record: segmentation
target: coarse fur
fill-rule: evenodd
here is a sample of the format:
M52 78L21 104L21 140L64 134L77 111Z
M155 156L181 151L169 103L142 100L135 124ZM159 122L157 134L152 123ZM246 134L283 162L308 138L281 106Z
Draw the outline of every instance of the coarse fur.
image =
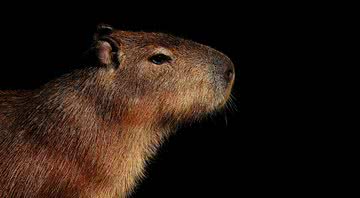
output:
M0 197L125 197L130 194L137 182L143 175L146 160L154 154L157 148L166 137L171 134L180 122L198 118L221 107L229 97L234 78L233 64L225 55L209 47L197 43L161 33L129 32L117 30L102 26L96 35L94 45L90 50L89 57L95 57L87 67L73 71L54 80L35 90L19 91L0 91ZM148 58L159 53L172 58L163 64L154 64Z

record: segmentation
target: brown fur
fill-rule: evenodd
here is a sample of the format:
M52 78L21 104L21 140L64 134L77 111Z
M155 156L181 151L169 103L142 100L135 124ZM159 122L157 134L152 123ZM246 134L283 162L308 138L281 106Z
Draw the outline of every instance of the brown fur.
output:
M153 155L159 145L173 130L180 121L193 120L220 107L228 98L233 82L234 74L229 79L223 78L228 69L233 70L233 65L226 56L215 50L200 44L159 33L113 31L104 35L115 42L115 46L105 39L101 39L102 33L96 36L96 41L91 51L96 53L99 60L88 67L74 71L50 82L38 89L29 91L0 91L0 197L124 197L131 192L138 179L142 177L146 160ZM152 64L147 57L160 52L170 56L173 61L160 65Z

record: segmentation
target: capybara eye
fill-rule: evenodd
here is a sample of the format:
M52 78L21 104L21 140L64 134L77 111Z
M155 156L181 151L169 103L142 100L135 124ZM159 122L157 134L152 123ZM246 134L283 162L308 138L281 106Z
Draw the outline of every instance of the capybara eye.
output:
M168 56L163 54L157 54L152 56L149 58L149 62L150 61L155 64L160 65L166 62L170 62L172 60L171 57Z

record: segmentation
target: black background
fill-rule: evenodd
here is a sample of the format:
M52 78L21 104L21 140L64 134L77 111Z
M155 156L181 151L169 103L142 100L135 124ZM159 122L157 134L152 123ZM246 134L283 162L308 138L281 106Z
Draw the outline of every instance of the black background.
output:
M294 112L301 108L302 103L292 101L304 96L292 92L298 84L292 84L296 70L301 70L299 61L290 60L292 56L290 45L301 43L304 37L292 38L294 33L308 34L293 24L298 23L296 18L288 19L292 10L279 13L262 4L256 5L207 3L207 7L200 5L196 6L188 2L180 3L183 5L165 3L160 6L142 5L125 5L120 2L116 4L95 4L91 9L83 6L38 5L25 10L27 5L1 8L8 12L1 14L1 40L0 89L28 89L35 88L68 71L78 62L83 53L91 44L93 33L98 23L108 23L119 29L163 32L190 39L213 47L227 54L233 61L236 67L236 82L233 92L236 108L216 115L201 122L183 127L161 147L158 154L150 163L147 169L147 176L136 189L132 197L207 197L211 196L228 197L247 197L261 195L293 195L304 194L317 186L318 172L309 176L309 171L318 170L313 161L322 155L310 151L315 137L305 131ZM303 117L302 122L314 122Z

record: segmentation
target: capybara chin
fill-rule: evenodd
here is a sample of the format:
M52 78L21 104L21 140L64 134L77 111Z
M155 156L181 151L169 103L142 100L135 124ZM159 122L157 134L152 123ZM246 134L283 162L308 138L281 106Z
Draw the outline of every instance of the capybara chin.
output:
M0 91L0 197L121 197L129 195L143 173L146 160L154 154L158 146L173 130L176 125L183 121L195 120L223 106L229 97L234 80L234 67L230 59L223 54L209 47L191 41L160 33L131 32L115 30L105 25L100 25L94 37L94 43L88 56L91 63L86 67L72 71L50 82L35 90L19 91Z

